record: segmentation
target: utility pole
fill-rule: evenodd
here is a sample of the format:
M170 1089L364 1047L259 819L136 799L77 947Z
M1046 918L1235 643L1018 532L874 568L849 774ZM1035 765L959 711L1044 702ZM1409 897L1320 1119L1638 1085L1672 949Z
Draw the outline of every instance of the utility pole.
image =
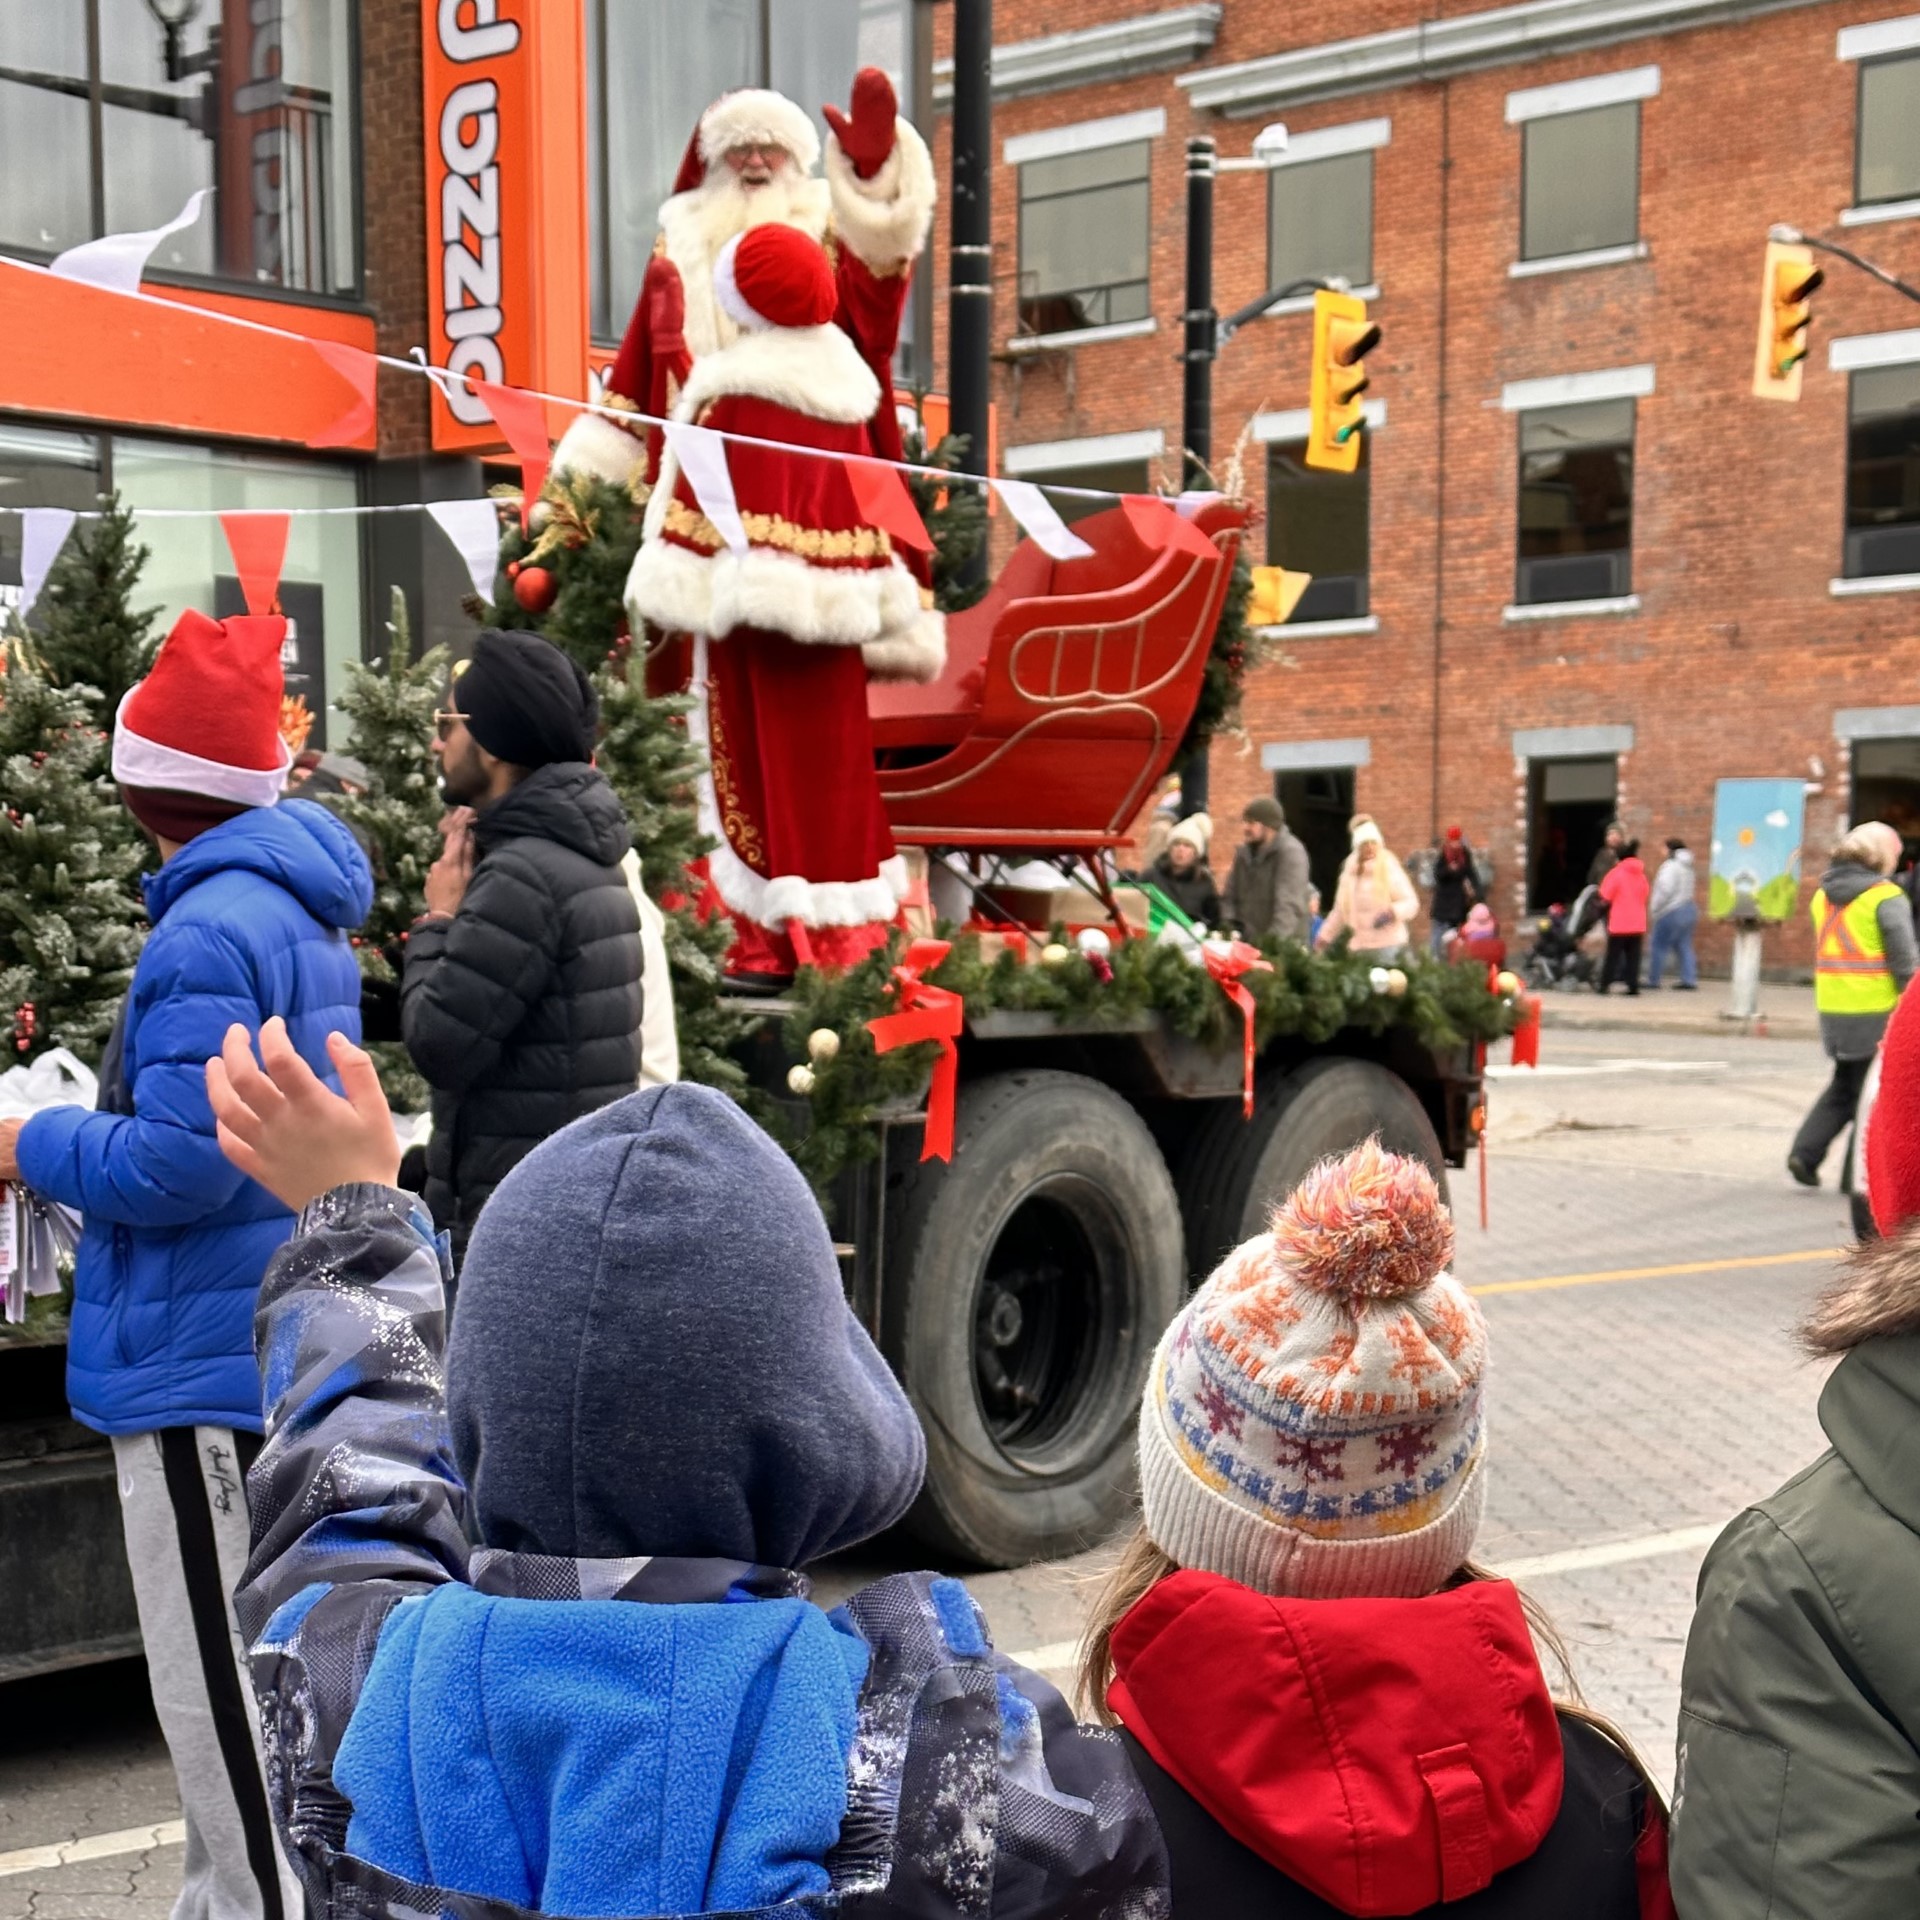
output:
M988 472L991 332L993 305L991 226L992 116L991 80L992 0L955 0L950 211L949 376L950 429L969 443L960 463L965 471L983 475ZM987 561L984 547L969 565L966 585L984 581Z
M1190 489L1208 486L1212 447L1212 368L1217 349L1213 285L1214 188L1217 171L1217 142L1209 135L1190 136L1186 146L1187 254L1183 360L1182 485ZM1209 739L1203 735L1193 740L1181 766L1181 804L1187 814L1208 810L1210 785Z

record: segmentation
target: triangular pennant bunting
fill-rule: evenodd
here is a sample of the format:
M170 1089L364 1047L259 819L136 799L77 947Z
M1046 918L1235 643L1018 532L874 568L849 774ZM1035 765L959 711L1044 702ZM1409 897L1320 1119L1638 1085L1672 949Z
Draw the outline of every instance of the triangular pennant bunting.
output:
M476 593L484 600L492 601L499 564L500 525L498 512L490 499L428 502L427 511L453 545L467 569Z
M363 437L374 423L378 364L374 354L346 343L316 339L309 342L314 352L353 390L354 398L332 423L308 438L307 445L315 449L349 445Z
M868 524L886 532L895 543L930 555L934 546L900 472L885 462L849 457L846 469L859 513Z
M1212 541L1191 522L1173 509L1171 503L1159 496L1128 494L1120 496L1119 503L1137 537L1149 547L1169 547L1212 559L1218 552Z
M1094 550L1087 542L1071 532L1054 506L1039 486L1032 482L1010 479L995 479L992 486L1029 537L1051 558L1065 561L1089 556Z
M727 462L725 440L713 430L675 421L664 428L668 445L694 492L701 509L734 555L745 555L748 544Z
M105 235L69 248L52 261L48 270L59 276L126 293L136 293L147 262L162 240L194 224L211 189L202 188L192 192L181 213L168 223L150 230Z
M272 614L284 563L292 516L287 512L254 512L232 511L220 515L248 613L255 616Z
M524 532L531 509L545 480L551 456L544 401L524 391L474 379L470 382L503 432L522 469L521 523Z
M77 517L74 511L62 508L38 507L23 509L20 598L17 610L19 619L24 622L36 603L47 576Z

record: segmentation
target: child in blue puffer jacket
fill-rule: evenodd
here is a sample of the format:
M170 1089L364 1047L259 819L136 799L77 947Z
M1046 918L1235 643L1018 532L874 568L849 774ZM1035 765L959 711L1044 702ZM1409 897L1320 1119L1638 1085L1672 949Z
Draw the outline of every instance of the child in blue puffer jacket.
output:
M1168 1898L1159 1832L1114 1734L1077 1728L1056 1690L995 1652L963 1586L928 1574L882 1579L829 1615L811 1604L801 1566L894 1524L919 1491L925 1447L913 1410L846 1305L826 1224L793 1163L726 1097L692 1084L646 1090L564 1128L511 1171L478 1218L461 1275L461 1308L444 1361L446 1253L419 1207L393 1186L398 1152L371 1062L341 1038L330 1044L348 1097L330 1094L271 1025L260 1037L264 1073L238 1028L207 1074L226 1152L301 1214L300 1231L269 1272L257 1324L268 1438L250 1481L255 1546L237 1599L264 1721L274 1816L318 1914L368 1920L427 1912L453 1920L762 1913L823 1920L845 1908L902 1915L1163 1920Z

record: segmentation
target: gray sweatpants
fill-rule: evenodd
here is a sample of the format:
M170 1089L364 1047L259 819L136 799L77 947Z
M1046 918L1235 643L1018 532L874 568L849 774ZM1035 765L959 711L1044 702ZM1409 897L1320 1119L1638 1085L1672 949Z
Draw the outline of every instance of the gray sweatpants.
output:
M244 1469L258 1451L259 1437L218 1427L194 1427L113 1437L125 1538L155 1706L178 1778L186 1831L184 1879L172 1920L300 1920L303 1899L274 1834L261 1767L258 1720L231 1598L249 1553Z

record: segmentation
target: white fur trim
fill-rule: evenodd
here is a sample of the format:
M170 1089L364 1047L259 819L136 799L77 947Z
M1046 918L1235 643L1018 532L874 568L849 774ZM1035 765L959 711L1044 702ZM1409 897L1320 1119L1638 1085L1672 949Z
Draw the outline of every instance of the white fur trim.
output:
M703 834L716 843L708 856L709 876L726 906L758 924L777 929L793 918L808 927L859 926L894 919L910 887L905 858L897 854L882 862L875 876L855 882L811 882L798 875L763 877L740 860L726 840L711 772L707 637L696 637L693 679L694 706L687 716L689 737L700 750L702 769L696 787L698 823Z
M863 646L863 656L870 673L875 679L926 684L938 679L945 666L947 653L945 615L932 609L922 609L911 626L897 633Z
M601 414L582 411L569 425L552 455L551 470L556 475L575 473L592 475L617 486L629 486L641 470L645 456L644 441Z
M731 346L697 361L673 409L676 419L696 421L702 408L725 396L745 396L771 401L813 418L844 425L869 422L882 401L879 382L848 336L831 322L816 327L771 329L763 333L741 333Z
M728 151L747 144L771 144L786 150L802 173L810 175L820 156L819 136L809 116L793 101L770 89L742 88L721 96L700 116L698 136L701 159L711 169ZM697 22L689 19L688 30L698 32Z
M937 196L936 178L927 145L909 121L897 119L894 149L872 178L861 180L831 132L826 145L825 170L837 235L864 264L874 271L894 270L915 258L925 245Z
M681 274L685 304L684 339L696 361L732 343L740 333L736 323L719 308L714 287L713 264L726 241L743 230L737 197L700 188L668 198L658 214L666 254ZM767 219L780 219L816 239L824 239L832 211L827 181L806 176L787 183L784 195L774 188L765 189L758 202L770 208Z
M280 757L276 768L266 770L242 768L202 758L184 750L147 739L128 727L123 717L127 704L138 690L137 686L124 696L115 719L110 769L116 781L127 785L188 793L247 806L272 806L282 797L293 754L283 736L275 735Z
M916 626L921 616L918 585L897 558L884 568L837 569L811 565L799 556L756 547L741 557L724 550L708 556L649 535L636 555L627 580L625 598L630 618L660 629L722 638L738 626L760 627L806 643L860 645L893 639Z

